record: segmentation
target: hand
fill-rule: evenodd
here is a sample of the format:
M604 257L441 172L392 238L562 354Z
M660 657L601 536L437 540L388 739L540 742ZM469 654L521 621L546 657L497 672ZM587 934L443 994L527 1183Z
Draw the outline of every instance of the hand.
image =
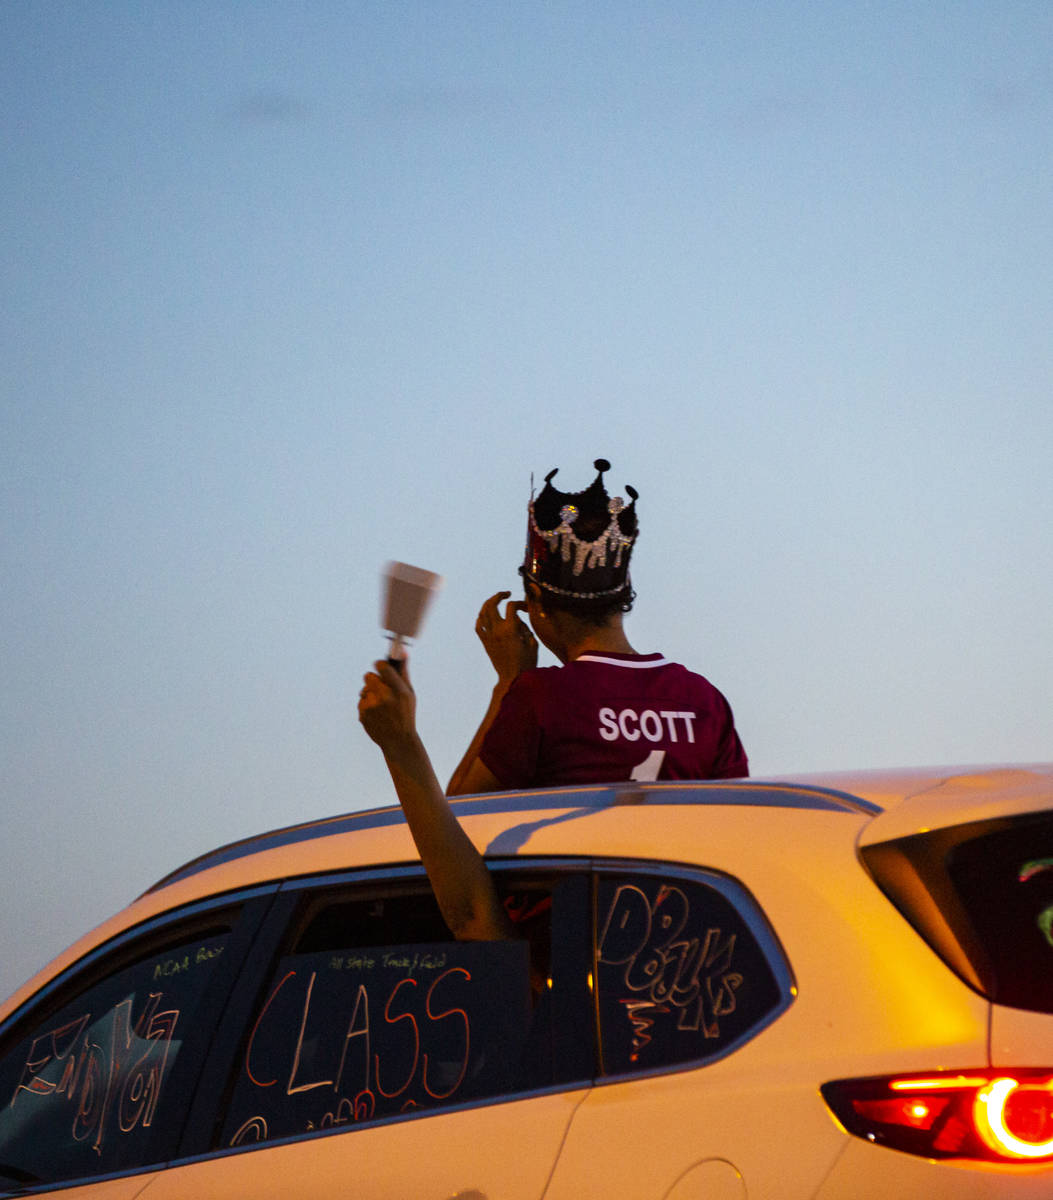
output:
M366 674L359 698L358 711L359 720L369 737L385 751L412 740L416 737L415 711L416 697L409 680L407 660L402 660L400 671L383 659L375 663L375 671Z
M505 607L504 616L500 610L500 602L509 598L511 592L501 591L487 599L481 608L475 629L501 682L511 682L521 671L534 668L537 662L538 645L533 633L517 614L527 608L523 601L510 601Z

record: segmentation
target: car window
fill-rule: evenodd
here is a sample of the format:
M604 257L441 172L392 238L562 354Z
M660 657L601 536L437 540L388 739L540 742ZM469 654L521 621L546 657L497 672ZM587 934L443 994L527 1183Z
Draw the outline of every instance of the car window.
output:
M988 984L987 993L996 1003L1047 1013L1053 1012L1053 818L1046 812L974 828L962 841L947 850L945 870L967 914L984 957L977 956Z
M527 948L523 942L479 943L436 942L359 948L351 942L309 954L293 954L281 958L248 1040L228 1116L224 1139L229 1146L324 1129L499 1092L510 1086L506 1065L517 1057L525 1036L528 1011Z
M240 1050L218 1144L229 1147L312 1133L546 1086L571 1074L589 1077L593 1064L587 1021L587 877L555 879L500 878L505 908L520 936L504 942L457 942L450 937L425 880L305 889L249 1021ZM552 910L567 914L582 937L572 956L552 944ZM568 1035L586 1029L580 1051L561 1057L552 1015L557 1007L576 1010L564 1025Z
M180 1065L201 1056L210 1037L210 1023L199 1018L218 974L223 975L233 915L196 917L188 928L153 930L79 972L13 1027L0 1050L0 1181L28 1184L104 1174L161 1161L170 1153L178 1137L188 1097L180 1084Z
M1053 1014L1053 817L1048 811L996 818L939 828L864 847L861 856L876 882L943 960L978 993L999 1004Z
M728 878L673 870L666 873L601 873L597 883L595 974L603 1071L610 1076L697 1063L724 1055L763 1028L791 1001L788 969L755 904L744 890Z

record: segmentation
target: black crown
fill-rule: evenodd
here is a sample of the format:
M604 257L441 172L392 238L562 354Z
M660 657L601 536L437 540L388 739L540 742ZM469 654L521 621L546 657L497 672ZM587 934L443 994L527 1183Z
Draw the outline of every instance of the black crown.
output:
M625 485L632 502L627 505L621 497L608 497L602 474L610 469L610 463L601 457L593 462L598 474L589 487L580 492L562 492L551 484L559 468L555 468L545 478L545 486L537 497L532 497L529 505L526 556L520 572L546 592L579 603L583 609L630 600L632 593L628 568L633 545L639 533L635 507L638 494L633 487Z

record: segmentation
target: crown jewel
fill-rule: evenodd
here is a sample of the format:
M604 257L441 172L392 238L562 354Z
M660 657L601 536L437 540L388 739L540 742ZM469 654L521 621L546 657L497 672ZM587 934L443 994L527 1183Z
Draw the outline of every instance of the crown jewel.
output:
M632 502L627 506L622 497L609 497L603 482L603 473L611 469L608 461L601 458L594 461L598 475L585 491L567 494L552 486L558 467L545 476L545 487L529 502L526 556L520 573L546 591L578 601L608 603L632 597L627 566L638 532L635 504L638 494L633 487L625 485Z

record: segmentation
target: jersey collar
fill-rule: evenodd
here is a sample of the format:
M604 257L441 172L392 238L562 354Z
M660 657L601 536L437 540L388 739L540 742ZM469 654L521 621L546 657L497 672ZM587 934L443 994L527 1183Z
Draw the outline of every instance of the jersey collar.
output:
M637 669L647 669L669 665L669 661L660 653L641 655L611 652L607 653L586 653L573 660L576 663L590 662L613 666Z

